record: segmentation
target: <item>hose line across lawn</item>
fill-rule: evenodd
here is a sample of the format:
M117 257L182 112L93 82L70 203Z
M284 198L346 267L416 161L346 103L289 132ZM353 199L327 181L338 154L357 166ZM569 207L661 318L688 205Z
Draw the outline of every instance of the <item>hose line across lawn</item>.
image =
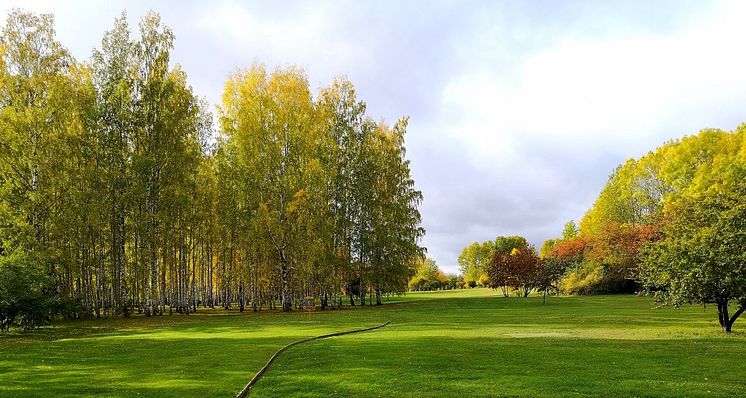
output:
M339 332L308 338L296 341L286 345L273 354L267 362L254 376L249 382L236 396L236 398L242 398L246 397L252 388L264 374L279 354L291 347L296 345L315 340L344 335L374 330L387 326L391 321L389 321L377 326L366 328Z

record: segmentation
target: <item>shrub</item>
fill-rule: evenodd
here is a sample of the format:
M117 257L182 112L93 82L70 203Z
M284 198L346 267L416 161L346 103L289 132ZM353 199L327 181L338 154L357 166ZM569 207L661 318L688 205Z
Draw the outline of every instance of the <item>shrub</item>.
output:
M587 266L582 266L570 272L560 281L559 286L560 291L564 294L571 294L584 295L591 294L603 278L603 271L601 267Z
M0 256L0 331L6 332L12 327L18 327L24 330L29 330L49 322L52 316L64 306L55 293L53 287L53 282L50 277L43 272L38 265L32 263L23 255Z
M599 294L633 293L637 291L638 287L637 283L627 278L614 267L606 265L598 265L594 263L585 263L566 274L561 280L558 287L561 293L566 294L584 295Z

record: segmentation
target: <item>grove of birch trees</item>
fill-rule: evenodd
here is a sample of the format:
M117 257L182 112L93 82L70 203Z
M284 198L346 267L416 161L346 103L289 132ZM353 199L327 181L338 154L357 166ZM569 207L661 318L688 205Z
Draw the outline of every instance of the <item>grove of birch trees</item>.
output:
M215 120L208 104L191 90L186 73L170 61L175 35L153 12L142 18L136 36L122 14L86 63L75 60L55 37L53 17L13 11L0 34L0 307L4 329L14 325L31 327L57 313L70 317L196 312L199 307L294 309L310 295L323 307L380 303L382 295L404 292L424 249L418 245L423 233L418 208L422 198L411 176L404 143L408 119L404 118L390 125L372 120L350 81L340 78L313 96L305 72L293 66L270 71L259 65L237 71L228 78Z

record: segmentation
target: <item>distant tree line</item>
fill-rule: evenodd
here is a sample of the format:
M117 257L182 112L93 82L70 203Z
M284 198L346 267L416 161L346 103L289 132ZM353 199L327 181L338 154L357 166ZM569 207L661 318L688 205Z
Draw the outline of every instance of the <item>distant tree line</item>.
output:
M228 78L219 110L219 129L216 133L207 103L194 94L184 71L169 64L175 34L152 12L140 20L139 38L133 39L124 14L114 24L88 62L77 62L55 38L53 17L16 11L10 13L0 35L0 328L35 326L56 314L72 317L128 315L134 311L148 315L197 312L198 307L279 308L289 311L311 295L324 307L380 302L382 294L404 292L424 251L417 243L423 234L418 207L423 197L414 185L404 147L407 118L390 125L370 119L351 82L340 78L313 97L303 70L290 67L268 72L261 65L238 71Z
M463 289L465 286L463 277L453 274L447 274L437 266L436 262L432 259L423 257L417 260L415 264L415 273L409 282L409 289L412 291L429 291L442 290Z
M501 291L504 296L508 297L512 294L522 297L527 297L534 291L543 293L545 299L548 292L557 290L557 284L565 271L566 264L551 258L540 257L533 246L529 245L526 239L521 236L499 236L493 241L486 241L480 244L476 242L469 245L463 249L458 259L466 287L488 287Z
M489 268L490 268L496 254L509 254L515 249L527 249L529 245L526 239L521 236L500 236L493 240L489 240L481 243L475 242L465 247L460 254L457 260L466 285L469 287L485 287L492 286L488 273Z

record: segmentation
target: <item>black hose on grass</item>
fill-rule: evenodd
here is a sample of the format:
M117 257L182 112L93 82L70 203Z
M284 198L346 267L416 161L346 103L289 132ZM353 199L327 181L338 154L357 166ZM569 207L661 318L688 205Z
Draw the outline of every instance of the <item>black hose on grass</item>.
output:
M338 332L304 339L290 343L281 348L271 356L267 363L259 370L249 382L236 396L236 398L243 398L247 396L251 389L265 373L278 355L292 346L311 341L332 337L355 333L358 333L378 329L387 326L390 322L389 321L377 326L361 329Z

